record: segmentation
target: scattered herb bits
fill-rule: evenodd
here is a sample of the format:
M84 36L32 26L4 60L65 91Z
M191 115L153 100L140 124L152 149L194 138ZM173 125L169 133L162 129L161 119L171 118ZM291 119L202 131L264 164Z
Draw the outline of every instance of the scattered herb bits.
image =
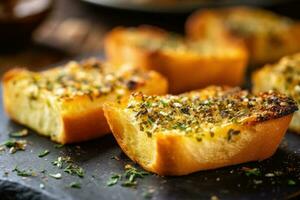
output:
M245 172L246 176L260 176L261 174L260 170L257 168L252 168L244 167L241 169Z
M123 177L119 174L114 174L114 176L113 174L107 182L106 185L108 186L112 186L118 183L118 181Z
M78 182L71 182L69 185L69 187L79 189L81 188L81 184Z
M294 180L290 179L289 179L287 183L288 185L292 186L296 185L296 182Z
M148 175L149 175L149 173L144 171L139 170L132 166L128 164L125 167L125 172L123 175L117 174L113 174L107 182L106 185L108 186L112 186L116 184L120 181L122 181L121 186L126 187L133 187L137 185L137 179L139 178L143 178Z
M128 164L128 165L125 166L125 170L126 170L124 175L127 180L126 181L122 183L122 185L128 187L135 186L137 183L136 179L139 178L144 178L144 176L149 175L149 173L144 171L137 170L137 169Z
M12 154L17 152L18 151L22 151L26 150L27 142L26 140L20 140L10 139L6 141L0 145L2 148L5 147L9 149L9 153L11 153Z
M74 164L68 164L66 168L65 167L64 172L68 173L72 175L76 175L81 178L85 177L84 176L84 172L83 168L80 167Z
M84 169L77 165L72 161L70 157L58 157L57 160L53 161L52 164L63 170L65 172L72 175L76 175L81 178L83 178L85 174Z
M9 136L12 137L24 137L28 135L29 133L27 129L22 129L22 130L9 133Z
M20 169L16 166L12 171L12 172L16 172L17 175L22 177L26 177L35 176L35 174L31 169L29 170L22 170Z
M56 144L55 143L54 148L60 148L64 147L64 144Z
M47 156L50 152L49 150L44 150L43 152L39 153L38 157L42 158L43 157Z

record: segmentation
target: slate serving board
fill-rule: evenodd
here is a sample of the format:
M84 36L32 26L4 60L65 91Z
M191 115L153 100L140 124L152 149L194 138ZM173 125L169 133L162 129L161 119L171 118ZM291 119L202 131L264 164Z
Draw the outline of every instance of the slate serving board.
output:
M132 188L124 187L119 184L109 187L105 184L113 173L124 174L124 165L129 164L137 167L122 152L111 135L93 141L72 145L67 145L61 148L54 148L55 144L45 137L39 136L31 130L29 135L25 138L28 142L27 149L10 155L8 151L0 152L0 199L14 199L55 200L62 199L66 200L103 199L123 199L127 200L138 199L172 200L195 199L246 199L298 199L300 194L300 136L292 133L287 133L279 148L273 157L261 162L255 162L214 170L205 171L179 177L162 177L152 174L138 180L137 186ZM64 172L52 164L50 164L60 156L70 156L75 163L83 168L86 172L84 178L73 176ZM25 128L9 120L3 110L1 97L0 104L0 143L8 139L11 132ZM12 171L16 166L22 170L33 170L37 176L22 178ZM259 169L260 175L253 175L247 176L244 170L245 167ZM50 150L50 154L42 158L37 157L39 153L46 149ZM72 188L68 185L72 182L77 182L81 183L81 189ZM62 173L62 179L54 179L48 175L51 174ZM44 188L40 188L40 184L44 184ZM270 173L274 175L270 178ZM111 159L115 157L120 159Z

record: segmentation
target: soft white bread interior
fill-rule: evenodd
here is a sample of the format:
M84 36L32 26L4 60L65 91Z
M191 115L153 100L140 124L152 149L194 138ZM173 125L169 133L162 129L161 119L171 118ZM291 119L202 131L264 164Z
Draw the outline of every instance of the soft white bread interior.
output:
M128 28L118 27L108 33L105 39L105 51L107 56L110 61L117 64L130 63L140 67L157 71L166 77L169 82L169 89L170 93L180 93L205 87L209 85L216 84L234 86L242 85L244 78L244 74L248 57L245 47L239 42L235 40L223 39L215 40L215 38L211 39L209 37L191 41L180 36L154 27L145 26L141 26L136 28Z
M206 89L177 96L149 96L139 93L131 95L129 99L118 104L108 104L104 106L104 112L114 136L122 149L132 160L138 163L145 169L161 175L183 175L202 170L212 169L250 161L263 160L274 154L286 131L292 117L292 113L297 109L295 102L286 96L272 92L262 93L256 96L236 88L229 88L211 87Z
M253 91L254 93L258 93L263 91L267 91L271 89L276 90L280 92L290 96L295 99L295 100L299 105L300 101L300 54L296 54L288 56L281 59L279 62L272 65L267 65L253 73L252 77ZM289 127L291 130L300 133L300 113L298 110L294 115L291 123Z
M186 29L187 35L191 38L201 38L209 36L212 37L219 38L231 36L244 41L249 51L251 64L260 65L276 61L286 55L300 51L300 42L299 38L300 32L300 23L286 17L278 15L269 11L257 8L245 7L230 7L232 8L210 9L203 9L191 15L188 19L186 25Z
M23 69L14 69L7 72L4 76L2 81L3 87L3 97L4 107L6 112L10 118L35 130L40 134L50 137L53 140L60 143L67 143L80 142L102 136L110 131L103 113L102 107L105 102L115 102L135 91L141 91L148 94L165 94L167 91L167 81L160 75L153 71L148 72L128 66L115 70L113 66L108 63L103 63L95 59L89 59L80 63L76 62L70 62L64 66L51 69L41 72L33 72Z

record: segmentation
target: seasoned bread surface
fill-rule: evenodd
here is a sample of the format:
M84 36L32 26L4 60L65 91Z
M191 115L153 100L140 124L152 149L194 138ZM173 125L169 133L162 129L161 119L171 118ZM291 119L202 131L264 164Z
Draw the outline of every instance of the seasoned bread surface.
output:
M300 32L300 23L268 11L262 9L247 7L233 7L233 8L202 10L195 13L187 20L186 27L186 31L189 37L194 38L201 38L207 35L218 38L228 35L238 38L244 41L249 51L252 64L259 65L277 61L277 60L286 55L300 51L300 42L299 38Z
M109 132L109 128L103 114L102 105L106 102L117 101L135 91L141 91L147 94L165 94L167 91L167 82L162 76L153 71L147 72L131 67L122 67L122 70L115 71L111 65L107 63L102 63L94 58L80 63L76 62L70 62L64 66L55 68L38 73L29 71L24 69L14 69L7 72L4 76L2 81L3 85L3 95L4 107L8 115L14 120L29 127L59 143L67 143L78 142L99 137Z
M145 26L141 26L136 28L124 28L120 27L116 28L109 33L105 40L105 50L108 57L111 62L119 64L124 63L130 63L148 69L152 69L161 73L169 80L170 93L179 93L201 88L213 84L217 84L235 86L242 84L247 60L247 53L243 45L236 41L221 40L217 41L209 38L195 41L189 41L180 36L154 27Z
M104 112L114 136L123 150L130 158L138 163L147 170L163 175L183 175L197 171L217 168L246 162L266 159L274 153L285 133L293 113L297 108L295 102L290 98L280 94L272 92L262 93L256 96L236 88L229 88L211 87L206 89L176 96L169 95L165 96L149 96L138 93L132 95L129 99L118 104L108 104L104 106Z
M255 72L252 77L253 88L253 92L257 93L259 92L266 91L271 89L276 90L290 96L294 98L299 105L300 101L300 54L294 54L296 55L287 56L281 59L278 63L271 65L267 65L261 69ZM292 121L290 125L290 129L300 134L300 113L298 110L294 115Z

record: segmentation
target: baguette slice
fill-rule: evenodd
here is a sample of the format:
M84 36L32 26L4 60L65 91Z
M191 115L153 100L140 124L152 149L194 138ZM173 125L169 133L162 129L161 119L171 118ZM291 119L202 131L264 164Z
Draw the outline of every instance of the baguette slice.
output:
M232 7L232 8L204 10L196 12L189 17L186 24L186 29L187 35L191 38L200 38L207 37L207 35L218 38L230 35L243 40L248 48L250 56L250 60L253 65L259 65L277 61L279 59L283 56L300 51L300 42L299 38L300 32L300 23L268 11L262 9L247 7Z
M300 101L300 54L294 54L296 55L287 56L281 59L278 63L271 65L267 65L261 69L254 72L252 76L253 90L254 93L258 93L264 91L272 89L276 90L290 96L294 98L299 105ZM291 123L289 129L296 132L300 134L300 113L298 110L294 115Z
M130 63L138 66L157 71L165 76L169 82L169 91L172 93L180 93L195 89L198 89L213 84L217 84L233 86L237 86L242 84L244 79L244 74L247 61L247 53L244 47L236 41L230 40L221 40L217 41L208 38L197 41L190 41L186 40L180 36L170 33L154 27L144 26L136 28L124 28L120 27L113 30L106 36L105 43L105 51L110 61L117 64L126 63Z
M116 104L109 104L104 106L104 112L114 136L122 149L132 160L138 163L147 170L162 175L183 175L202 170L212 169L246 162L266 159L275 152L285 133L293 113L297 108L295 102L290 98L280 94L272 92L262 93L256 96L236 88L229 88L211 87L206 89L177 96L148 96L140 93L134 94L126 101Z
M70 62L65 66L52 69L38 73L29 71L24 69L12 69L5 74L2 81L3 87L3 94L4 108L11 119L29 127L36 131L40 134L51 138L52 140L63 144L83 141L99 137L109 132L109 128L103 113L102 107L104 103L117 101L122 97L129 96L130 92L141 91L148 94L165 94L167 91L167 83L165 79L157 73L152 71L146 72L133 68L128 67L118 71L113 71L114 67L107 63L102 63L94 58L81 63L75 62Z

